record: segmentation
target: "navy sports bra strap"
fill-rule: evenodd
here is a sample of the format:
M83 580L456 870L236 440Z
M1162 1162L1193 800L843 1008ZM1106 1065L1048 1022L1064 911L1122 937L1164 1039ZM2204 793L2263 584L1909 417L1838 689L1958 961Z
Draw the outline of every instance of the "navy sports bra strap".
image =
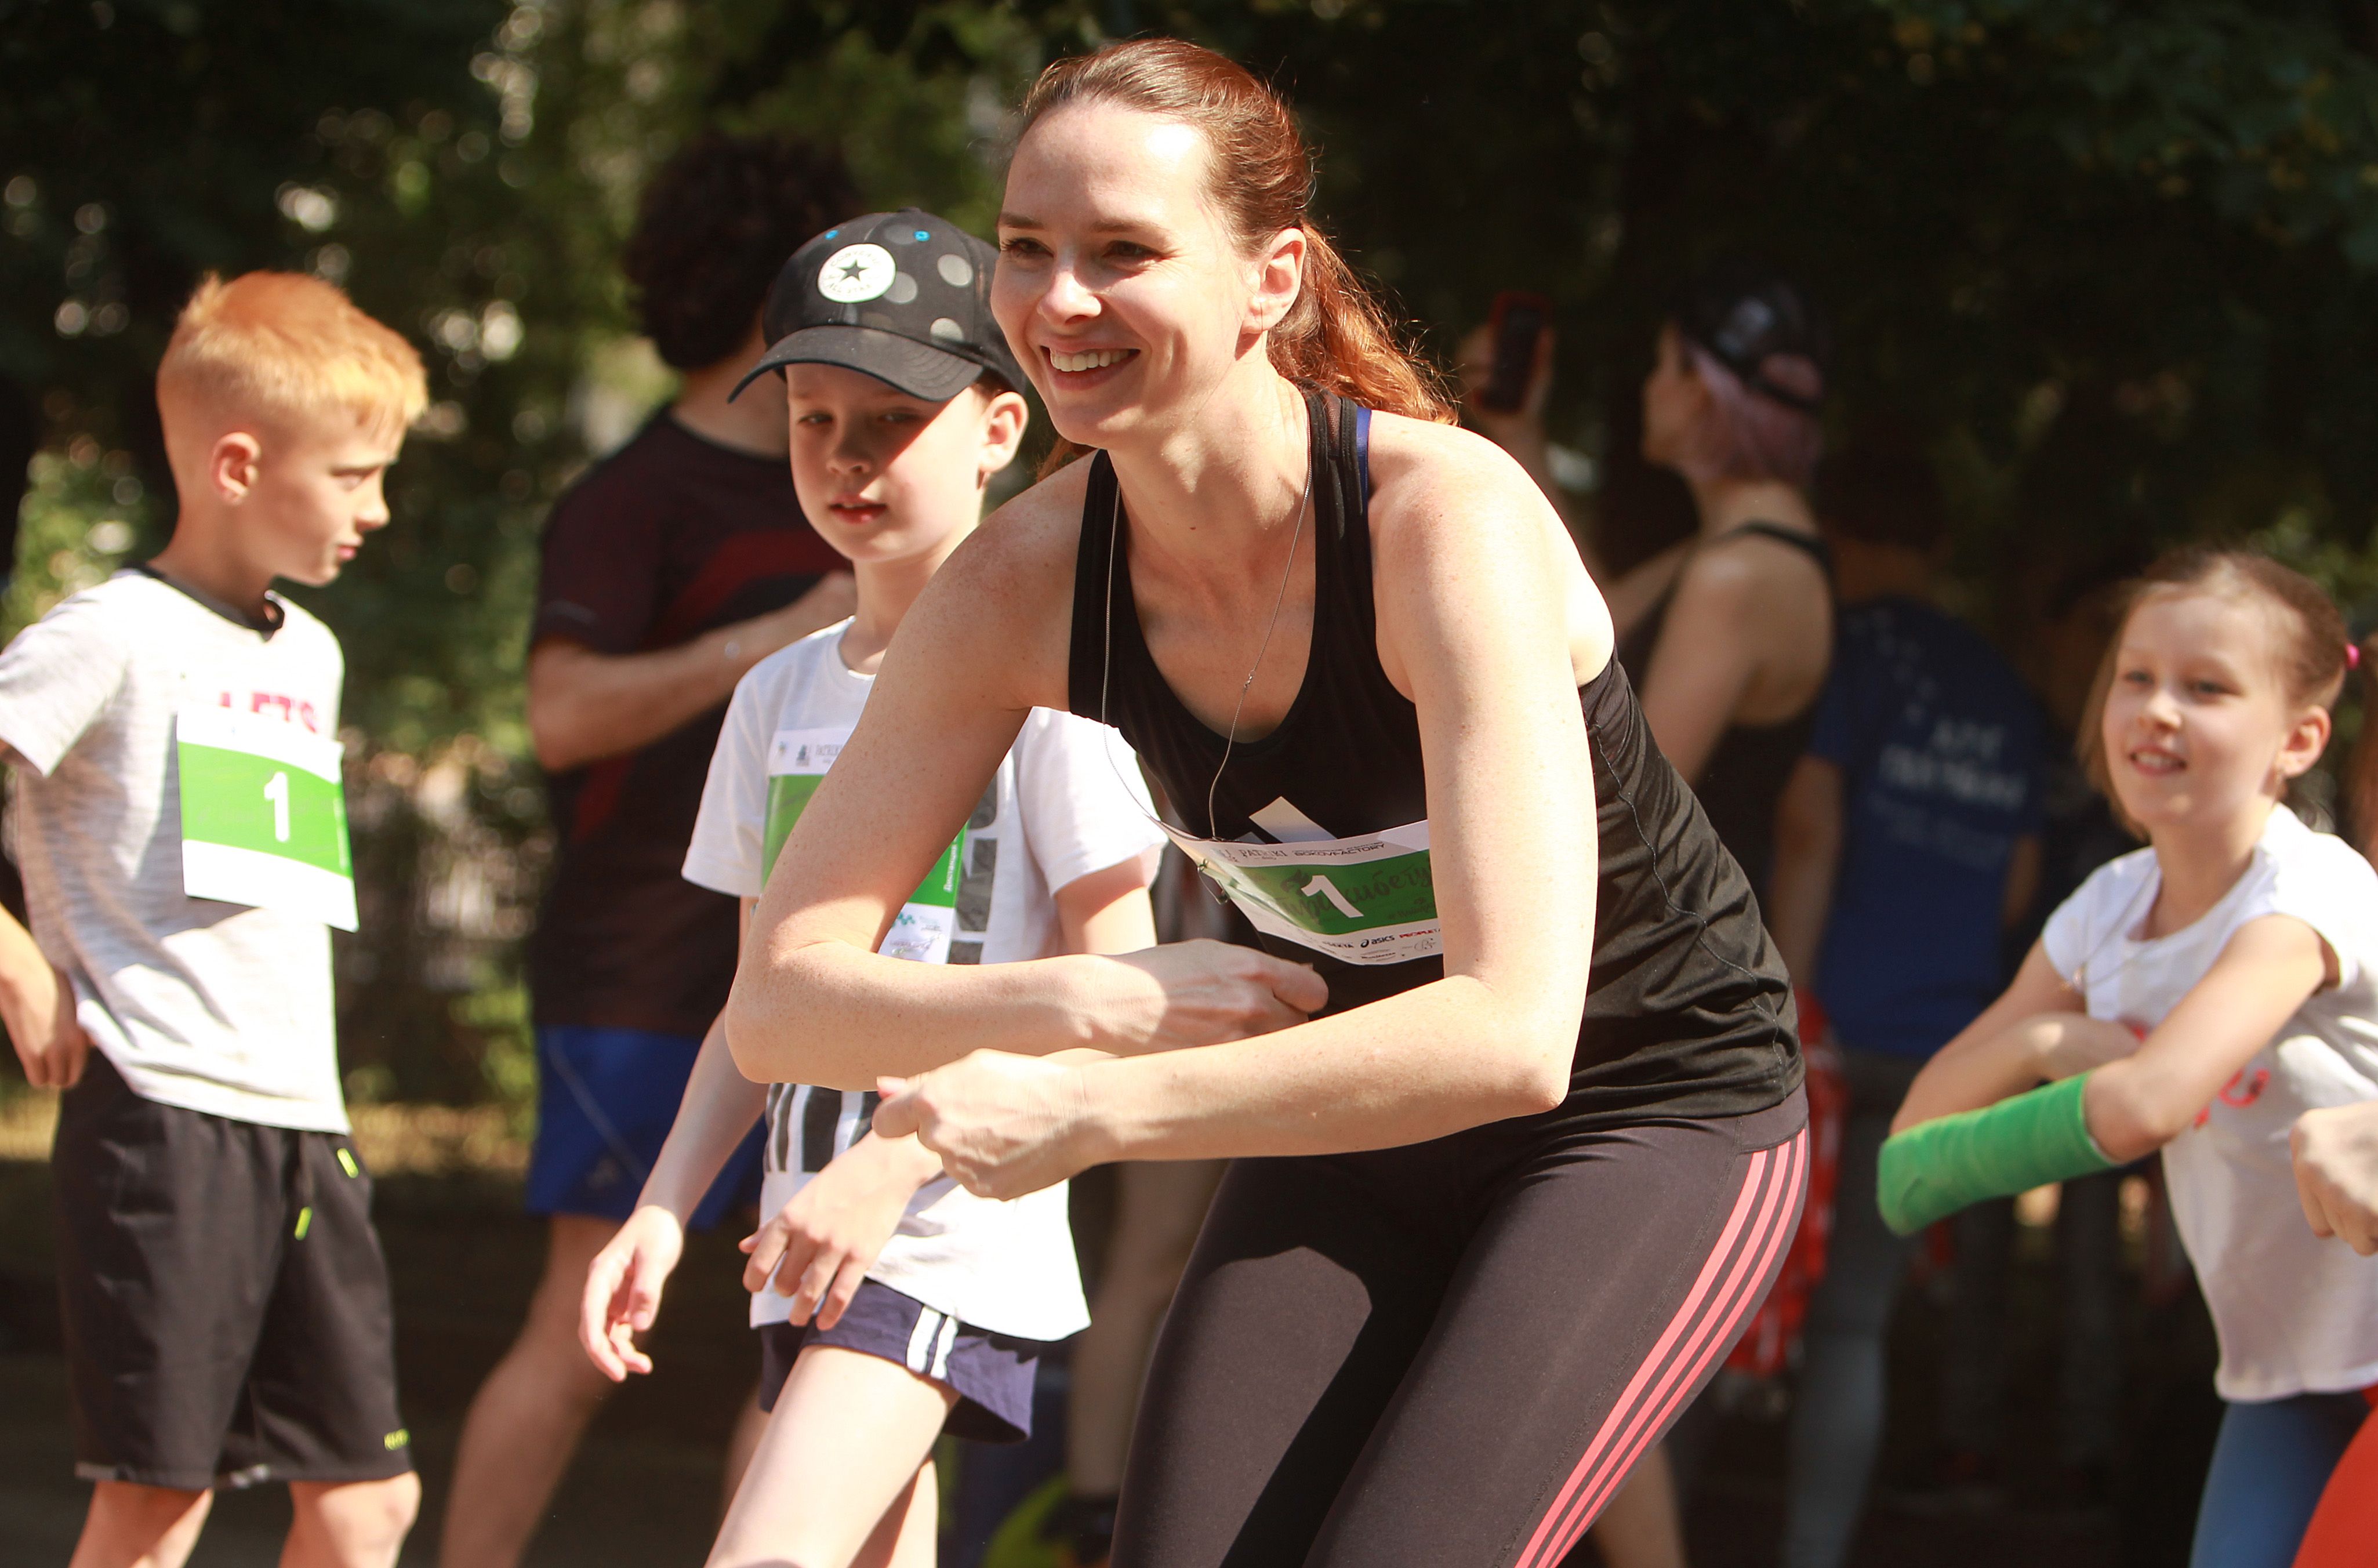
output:
M1315 475L1313 504L1317 536L1329 559L1316 561L1316 596L1329 596L1327 620L1335 624L1332 641L1342 639L1363 657L1375 663L1375 617L1368 519L1367 413L1349 400L1306 389L1305 396L1314 436L1313 461L1327 465ZM1316 633L1324 621L1316 607Z

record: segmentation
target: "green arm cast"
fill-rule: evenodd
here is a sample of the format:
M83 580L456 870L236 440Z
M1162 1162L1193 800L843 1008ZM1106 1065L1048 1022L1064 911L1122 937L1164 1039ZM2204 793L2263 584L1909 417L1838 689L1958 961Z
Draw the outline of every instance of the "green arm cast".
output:
M1880 1155L1878 1201L1883 1217L1893 1233L1906 1236L1973 1203L2108 1169L2112 1166L2088 1132L2083 1107L2087 1073L2025 1092L1985 1108L1934 1119L1889 1138Z

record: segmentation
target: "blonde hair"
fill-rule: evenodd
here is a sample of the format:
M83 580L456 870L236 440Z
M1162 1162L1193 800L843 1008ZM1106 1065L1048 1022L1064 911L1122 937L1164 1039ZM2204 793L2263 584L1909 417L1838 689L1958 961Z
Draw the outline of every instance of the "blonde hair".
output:
M345 411L375 433L399 433L420 416L427 403L426 379L420 356L400 334L358 309L337 286L304 274L256 271L226 283L211 272L203 278L181 314L156 376L160 406L170 420L174 404L266 417L318 417L327 411Z

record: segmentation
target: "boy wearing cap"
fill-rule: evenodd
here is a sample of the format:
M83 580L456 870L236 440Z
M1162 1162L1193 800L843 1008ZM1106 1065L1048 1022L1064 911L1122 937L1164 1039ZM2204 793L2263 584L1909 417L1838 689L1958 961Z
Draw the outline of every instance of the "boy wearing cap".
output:
M712 1562L931 1561L936 1503L929 1454L940 1432L1004 1442L1028 1436L1032 1377L1040 1348L1087 1325L1061 1186L1005 1203L959 1188L914 1139L879 1140L869 1131L875 1095L742 1080L715 1024L638 1211L589 1268L581 1324L588 1353L609 1377L651 1369L631 1336L651 1323L692 1205L756 1113L767 1115L763 1229L746 1243L770 1423L723 1526ZM738 686L711 767L685 874L752 905L802 806L856 726L886 645L932 574L978 525L986 486L1014 457L1027 418L1020 372L987 306L992 247L931 214L910 210L847 222L802 247L779 277L765 316L773 345L755 368L785 374L794 482L804 511L857 571L858 614L762 661ZM1147 885L1162 842L1135 762L1113 731L1066 714L1035 709L979 807L893 923L882 950L924 962L1003 962L1062 952L1123 952L1154 944Z
M681 380L675 398L556 501L546 526L526 672L527 719L556 828L554 864L525 954L538 1072L537 1124L525 1184L525 1207L546 1221L546 1265L513 1343L474 1395L458 1443L438 1554L443 1568L517 1568L610 1383L594 1374L576 1345L576 1308L587 1263L627 1216L665 1139L705 1031L728 994L739 940L735 903L679 875L719 725L736 681L762 657L850 613L850 578L801 513L786 468L786 420L774 382L734 403L728 397L766 345L759 320L768 288L790 249L857 204L837 154L793 139L709 135L691 140L649 183L621 262L643 334ZM726 1165L693 1223L706 1230L757 1201L757 1135ZM727 1491L761 1428L747 1401L728 1446Z
M325 585L389 515L380 480L426 397L421 360L403 340L315 278L264 272L202 282L180 317L157 375L157 399L179 503L173 538L159 555L61 603L0 653L0 742L17 773L15 844L24 874L32 932L0 913L0 1011L32 1083L66 1090L52 1158L76 1472L96 1484L74 1563L180 1565L194 1547L217 1488L287 1482L294 1512L282 1562L386 1568L412 1523L420 1493L397 1403L388 1281L339 1087L328 923L355 928L337 735L343 658L323 623L270 590L276 578Z

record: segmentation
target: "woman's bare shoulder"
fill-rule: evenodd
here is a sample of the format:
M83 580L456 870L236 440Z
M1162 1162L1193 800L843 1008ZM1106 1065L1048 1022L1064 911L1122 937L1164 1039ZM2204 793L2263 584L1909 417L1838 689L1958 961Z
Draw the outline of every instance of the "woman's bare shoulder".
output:
M929 637L982 652L984 668L995 667L1022 684L1016 695L1028 706L1063 706L1075 557L1089 464L1076 461L993 511L937 572L913 614L931 628Z
M1783 540L1765 531L1739 528L1705 541L1687 562L1686 578L1699 584L1765 587L1822 585L1827 571L1812 549ZM1820 537L1813 530L1805 536L1811 546L1818 544Z
M1070 596L1087 468L1087 462L1077 462L1023 491L992 512L950 558L938 575L965 585L969 595L993 594L1030 604Z
M1502 528L1515 513L1530 516L1567 537L1555 513L1523 469L1493 441L1456 427L1381 413L1373 415L1368 452L1373 525L1384 547L1392 549L1396 536L1414 529L1459 537L1476 528Z
M1370 425L1369 452L1375 495L1384 487L1409 480L1429 485L1481 474L1505 472L1533 487L1517 463L1489 440L1457 426L1374 411Z
M1377 413L1373 418L1370 445L1371 527L1383 583L1431 581L1435 592L1471 600L1478 608L1507 607L1528 590L1550 595L1565 625L1580 681L1605 664L1614 634L1607 607L1585 568L1575 540L1532 478L1506 452L1480 435L1455 427Z

